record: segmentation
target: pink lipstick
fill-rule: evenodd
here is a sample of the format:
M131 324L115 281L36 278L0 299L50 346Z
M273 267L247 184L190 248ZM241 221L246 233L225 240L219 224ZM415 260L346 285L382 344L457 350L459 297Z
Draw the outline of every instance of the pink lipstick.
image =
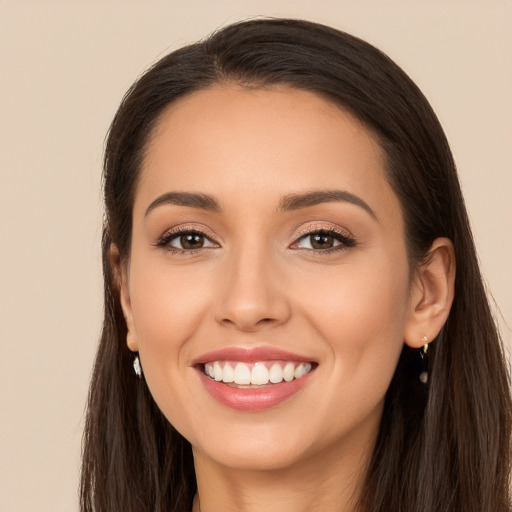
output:
M208 393L220 403L235 410L248 411L259 411L276 406L290 398L307 384L311 377L311 373L317 366L316 362L306 357L271 347L257 347L253 348L237 347L232 347L205 354L194 360L192 364L196 367L201 381Z

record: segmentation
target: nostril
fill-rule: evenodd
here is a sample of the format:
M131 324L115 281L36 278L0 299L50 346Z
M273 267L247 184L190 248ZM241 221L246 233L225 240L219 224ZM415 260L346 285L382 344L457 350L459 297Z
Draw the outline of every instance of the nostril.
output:
M258 319L244 318L231 319L233 318L225 318L221 320L221 325L233 327L248 332L256 332L263 328L270 327L280 322L277 318L267 317Z
M254 324L253 330L257 330L259 329L273 326L279 323L278 319L267 317L259 320Z

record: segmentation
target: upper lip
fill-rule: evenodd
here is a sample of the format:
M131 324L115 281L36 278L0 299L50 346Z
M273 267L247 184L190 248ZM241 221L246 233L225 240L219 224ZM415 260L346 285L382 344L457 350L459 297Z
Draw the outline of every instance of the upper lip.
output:
M263 346L257 347L249 347L233 346L209 352L201 355L193 360L191 364L192 366L213 361L225 361L227 360L245 362L253 362L279 360L298 362L316 362L310 358L274 347Z

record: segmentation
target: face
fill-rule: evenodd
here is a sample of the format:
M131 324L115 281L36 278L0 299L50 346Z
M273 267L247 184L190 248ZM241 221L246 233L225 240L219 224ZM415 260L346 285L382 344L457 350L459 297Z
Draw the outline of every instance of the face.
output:
M204 457L233 468L283 468L327 453L340 457L352 450L369 451L377 433L384 398L402 348L410 304L410 284L401 208L385 177L383 153L372 135L351 115L311 93L284 88L253 90L221 86L194 93L174 103L162 116L148 145L135 196L131 255L123 271L122 304L130 331L129 348L138 351L146 380L154 399L170 422L191 442L196 457Z

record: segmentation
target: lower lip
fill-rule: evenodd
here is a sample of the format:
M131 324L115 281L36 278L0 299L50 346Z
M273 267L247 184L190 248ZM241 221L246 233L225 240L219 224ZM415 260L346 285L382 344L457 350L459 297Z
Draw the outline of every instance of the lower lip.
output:
M243 411L259 411L268 409L277 406L291 397L301 389L306 384L310 377L311 372L298 379L295 379L289 382L284 381L278 384L272 384L259 388L239 388L230 386L222 382L216 381L208 376L203 371L198 370L201 381L208 392L213 398L222 404L232 409Z

